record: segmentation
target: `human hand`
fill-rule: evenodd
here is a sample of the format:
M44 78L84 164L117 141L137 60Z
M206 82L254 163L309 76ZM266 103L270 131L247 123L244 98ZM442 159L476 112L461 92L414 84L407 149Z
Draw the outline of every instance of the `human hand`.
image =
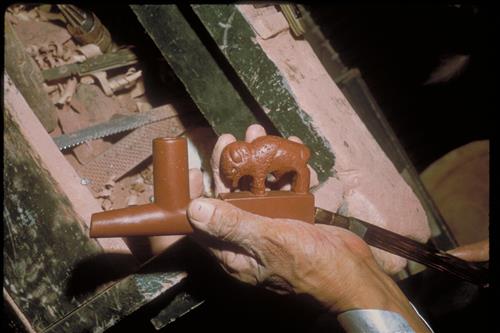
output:
M382 309L400 313L416 331L426 332L425 327L415 313L404 295L391 278L380 269L366 243L350 231L332 226L315 225L289 219L273 219L256 215L242 210L220 200L204 199L193 200L188 207L188 217L194 230L192 237L215 256L225 271L239 280L254 285L260 285L272 291L282 294L307 294L313 296L326 308L335 313L357 308L370 309Z
M222 153L225 147L237 139L231 134L223 134L218 139L213 150L211 160L211 166L213 173L213 177L215 188L215 198L221 193L225 193L231 191L229 186L221 177L220 168L220 161ZM373 223L382 227L390 229L388 225L380 224L380 216L373 205L363 195L348 195L347 201L350 211L359 213ZM400 270L402 266L406 263L405 259L376 248L370 247L378 263L386 273L393 274ZM265 130L261 125L253 124L246 129L245 141L250 142L258 137L267 135ZM326 203L323 200L321 208L336 211L339 207L340 202L337 200L333 200ZM319 184L317 173L308 165L311 177L309 186L313 187ZM292 136L287 139L300 143L303 143L298 137ZM340 186L333 197L337 196L341 197L343 191ZM290 190L290 185L289 183L280 188L282 190ZM317 198L319 202L323 198Z
M475 243L464 245L448 251L447 252L452 255L467 261L474 262L480 262L489 260L489 241L488 239L481 241Z

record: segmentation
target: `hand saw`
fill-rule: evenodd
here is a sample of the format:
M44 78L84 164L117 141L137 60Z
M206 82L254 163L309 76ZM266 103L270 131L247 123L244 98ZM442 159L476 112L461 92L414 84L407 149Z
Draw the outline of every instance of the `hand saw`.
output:
M65 150L91 140L97 139L138 128L148 124L176 116L178 116L177 111L170 105L164 105L148 111L128 116L119 116L108 121L91 126L75 132L58 136L53 139L60 150Z

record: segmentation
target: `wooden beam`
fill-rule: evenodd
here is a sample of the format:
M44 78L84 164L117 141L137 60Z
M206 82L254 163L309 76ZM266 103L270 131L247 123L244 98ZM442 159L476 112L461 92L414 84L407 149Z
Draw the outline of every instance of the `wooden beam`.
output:
M183 16L176 5L131 5L132 9L175 73L183 83L201 112L217 134L231 133L240 139L244 138L246 128L257 121L227 78Z
M39 167L48 171L49 176L54 182L58 191L70 201L72 208L79 218L78 220L82 227L90 227L90 219L92 214L96 212L102 211L102 209L88 188L81 183L81 178L59 150L51 137L43 127L31 108L8 74L4 73L4 91L5 111L16 125L23 140L25 140L30 152L35 156L39 164ZM98 243L102 246L105 251L110 252L130 254L131 253L128 247L122 239L99 239Z
M104 329L170 290L186 276L185 272L173 269L169 272L157 270L153 273L137 275L129 274L138 270L138 263L121 239L102 239L98 241L88 238L88 225L90 214L99 210L96 200L80 182L78 177L33 113L6 72L4 78L4 188L3 218L4 222L4 293L18 312L18 318L24 319L34 331L69 332L93 331L100 327ZM115 282L120 278L127 275L125 279ZM88 215L88 221L81 216Z
M311 149L313 153L310 164L317 171L320 183L332 175L334 156L326 141L312 125L308 115L300 109L280 72L259 46L252 41L254 34L251 28L233 4L225 6L194 6L195 11L227 59L250 94L256 101L263 112L282 135L286 137L292 135L299 136ZM146 6L132 6L133 11L174 71L183 83L196 104L217 134L231 133L242 140L245 130L250 124L258 122L255 116L242 99L241 92L237 91L207 48L201 39L186 20L176 5ZM221 27L218 23L231 25L232 29L230 35L227 29ZM226 49L226 45L237 45L238 47Z
M290 89L287 80L255 40L256 34L235 5L191 5L194 11L219 47L249 91L281 134L285 137L293 135L300 137L311 150L312 154L310 164L316 171L321 183L331 176L334 163L334 155L327 141L313 125L310 116L302 110Z

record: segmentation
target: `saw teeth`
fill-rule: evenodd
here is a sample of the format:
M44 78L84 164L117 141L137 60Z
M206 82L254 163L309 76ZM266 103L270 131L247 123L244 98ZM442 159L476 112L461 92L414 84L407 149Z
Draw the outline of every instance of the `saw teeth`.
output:
M144 114L138 117L133 117L119 121L111 126L111 123L93 125L102 127L93 129L94 133L90 130L93 126L78 131L74 133L65 134L53 139L58 143L59 150L65 150L79 145L83 143L119 133L130 131L155 122L178 116L174 110L170 109L167 104L167 110L164 110L165 106L148 111L148 114ZM81 140L71 142L72 139L79 139L79 136ZM118 128L113 130L112 126Z

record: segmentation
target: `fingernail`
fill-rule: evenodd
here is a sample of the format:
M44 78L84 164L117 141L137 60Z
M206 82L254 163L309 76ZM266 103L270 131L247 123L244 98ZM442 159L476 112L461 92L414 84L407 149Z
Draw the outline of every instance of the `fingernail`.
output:
M207 201L203 199L193 200L188 209L188 214L191 220L196 223L205 224L209 222L213 214L215 209L214 205Z

